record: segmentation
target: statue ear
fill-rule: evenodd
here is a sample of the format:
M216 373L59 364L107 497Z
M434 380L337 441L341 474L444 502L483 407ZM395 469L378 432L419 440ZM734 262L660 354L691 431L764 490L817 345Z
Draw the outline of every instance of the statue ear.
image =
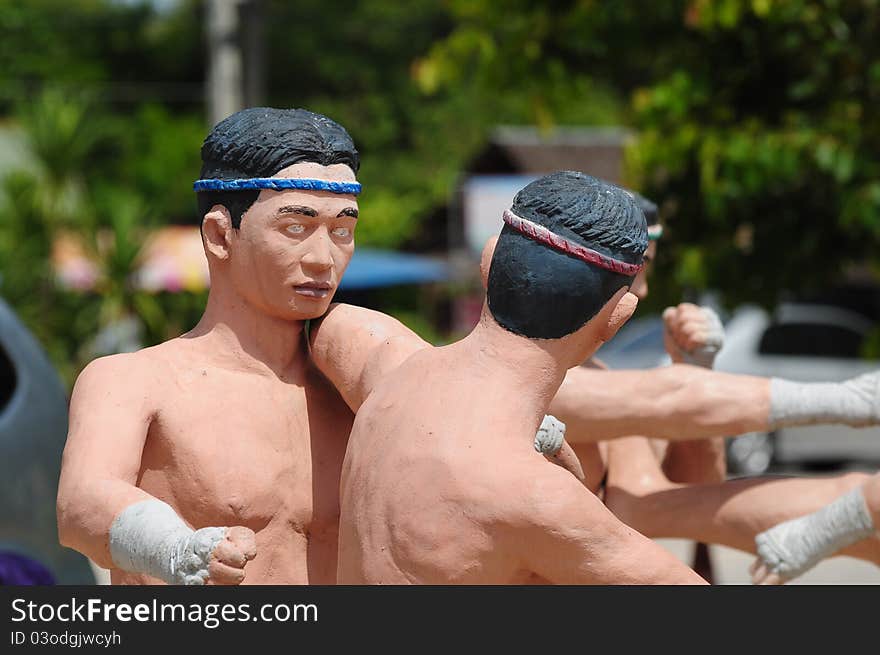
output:
M480 269L482 285L485 292L488 288L488 280L491 263L497 243L499 237L496 235L489 238L485 244L481 254Z
M225 260L229 258L230 234L233 228L230 212L224 205L212 205L211 210L204 215L202 226L203 241L207 252L219 260Z
M629 319L633 314L638 304L638 299L626 286L617 292L614 297L608 301L602 311L603 317L601 338L603 342L608 342Z

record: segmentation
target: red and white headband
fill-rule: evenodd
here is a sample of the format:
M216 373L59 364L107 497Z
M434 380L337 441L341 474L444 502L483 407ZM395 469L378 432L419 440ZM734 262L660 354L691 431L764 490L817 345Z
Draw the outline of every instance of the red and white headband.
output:
M575 257L587 263L596 265L603 269L624 275L631 276L637 275L643 269L643 264L632 264L618 260L576 243L550 231L545 227L518 216L509 210L504 210L503 215L503 221L513 229L530 238L557 250Z

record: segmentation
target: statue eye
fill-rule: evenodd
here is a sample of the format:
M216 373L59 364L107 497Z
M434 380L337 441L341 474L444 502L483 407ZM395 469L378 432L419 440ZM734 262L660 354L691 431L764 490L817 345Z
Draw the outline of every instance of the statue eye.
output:
M292 224L286 228L287 232L291 234L301 234L305 232L305 226L300 224Z
M350 236L351 232L349 228L343 227L338 227L331 231L333 235L341 238L345 238Z

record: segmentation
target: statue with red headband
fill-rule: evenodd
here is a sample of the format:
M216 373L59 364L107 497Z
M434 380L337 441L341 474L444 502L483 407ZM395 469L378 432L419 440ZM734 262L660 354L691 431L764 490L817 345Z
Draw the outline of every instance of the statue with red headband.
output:
M628 290L642 266L648 237L644 216L626 191L581 173L566 171L542 177L520 191L509 210L488 271L488 293L479 324L462 340L441 348L419 348L402 337L388 339L380 361L371 357L358 378L333 380L344 396L359 406L341 476L339 583L519 584L532 583L698 583L702 580L667 551L618 521L602 502L566 471L548 464L529 445L568 369L586 359L629 318L638 301ZM351 347L339 337L351 319L346 307L333 308L314 331L314 360L331 376L338 375Z

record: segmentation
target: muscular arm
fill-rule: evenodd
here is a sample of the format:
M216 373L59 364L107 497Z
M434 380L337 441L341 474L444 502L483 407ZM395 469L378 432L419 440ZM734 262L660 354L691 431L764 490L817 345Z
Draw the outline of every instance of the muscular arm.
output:
M548 411L566 424L566 440L572 443L593 442L635 434L672 440L685 440L738 434L768 429L768 418L770 411L770 379L717 372L689 365L677 364L671 366L648 370L624 370L612 371L578 367L569 370Z
M396 368L417 351L431 346L408 328L392 317L369 309L343 304L334 304L324 316L312 326L310 333L311 356L316 366L332 383L355 413L379 380L385 375Z
M621 522L591 493L570 476L554 470L549 474L534 478L523 507L525 527L519 539L519 552L529 570L556 584L705 584L704 580L665 549Z
M142 384L130 383L139 378L135 357L128 355L118 355L93 361L79 376L71 396L69 430L63 456L57 503L59 538L62 545L78 550L104 568L115 568L109 549L109 531L115 517L125 508L139 501L154 499L151 495L135 486L141 462L141 454L153 414Z
M244 566L256 553L255 535L250 529L240 526L191 529L171 507L136 486L145 442L155 414L149 390L159 383L150 365L134 355L117 355L93 361L78 377L71 399L69 433L63 456L57 503L59 542L84 554L101 566L146 574L170 583L197 584L239 584L245 577Z
M570 370L549 410L568 426L567 439L574 444L637 434L674 441L673 451L678 450L680 442L795 426L835 423L860 427L880 423L880 372L871 372L843 382L807 383L711 371L714 356L723 342L723 328L715 312L686 303L664 310L664 344L675 365L647 371L597 371L581 367ZM720 461L724 443L718 441L703 452L704 468L724 471ZM680 444L687 450L704 451L703 444ZM686 474L681 481L708 481ZM701 366L684 364L689 360Z

